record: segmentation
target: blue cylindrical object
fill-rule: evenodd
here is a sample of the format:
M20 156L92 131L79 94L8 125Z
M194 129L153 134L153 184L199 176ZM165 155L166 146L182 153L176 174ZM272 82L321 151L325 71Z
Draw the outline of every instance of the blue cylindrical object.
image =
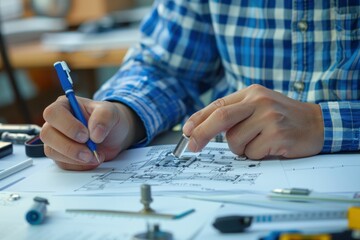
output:
M27 222L32 225L37 225L42 224L45 219L46 215L47 209L46 205L48 205L48 203L47 199L39 197L35 197L34 199L35 203L32 206L27 212L25 217Z

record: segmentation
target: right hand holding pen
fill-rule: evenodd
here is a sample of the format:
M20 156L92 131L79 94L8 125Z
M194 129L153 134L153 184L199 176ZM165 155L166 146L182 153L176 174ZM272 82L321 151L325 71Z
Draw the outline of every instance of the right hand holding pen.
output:
M107 161L116 157L121 151L126 149L131 145L144 137L145 133L144 128L138 127L143 125L133 111L123 104L114 102L105 102L94 101L89 99L77 97L79 104L83 111L84 115L88 122L88 128L75 118L71 112L68 101L65 96L61 96L44 110L43 116L45 121L40 134L41 139L44 143L44 149L46 156L54 160L59 167L70 170L88 170L96 168L99 164L92 153L85 144L89 138L98 145L97 151L101 162Z

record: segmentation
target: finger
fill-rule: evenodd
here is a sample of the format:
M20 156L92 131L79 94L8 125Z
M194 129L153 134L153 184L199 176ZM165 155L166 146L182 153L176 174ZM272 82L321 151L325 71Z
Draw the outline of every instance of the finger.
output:
M55 159L56 160L69 162L68 159L71 159L71 162L76 162L85 164L94 164L92 163L98 164L98 163L95 157L85 144L79 143L68 138L57 130L51 126L47 123L45 123L40 133L40 137L43 142L49 147L56 152L58 152L67 157L64 159ZM54 152L51 152L45 155L49 157L53 159L58 155L53 156L52 153Z
M270 155L274 155L276 154L271 154L272 151L269 146L275 144L271 140L267 138L265 134L260 134L255 138L249 142L244 150L244 154L250 159L258 160Z
M88 126L90 133L90 138L96 143L100 143L104 141L104 140L108 135L111 130L119 119L118 113L115 108L113 103L105 102L101 102L101 104L94 102L96 106L93 107L91 114L89 119Z
M217 108L210 116L194 129L191 135L188 147L190 151L199 151L215 136L221 132L229 129L246 119L253 114L254 109L252 106L243 104L241 103L237 103Z
M222 98L220 98L214 101L210 104L201 110L193 114L186 122L183 128L183 133L187 136L191 136L194 129L196 127L208 118L213 112L222 107L226 106L239 102L243 99L243 94L241 94L241 91L237 91L239 92L234 93Z
M68 101L65 96L61 96L52 104L47 107L44 111L43 116L45 121L51 124L51 126L55 128L66 136L77 141L78 142L83 143L87 141L89 137L88 129L79 121L72 115Z
M282 132L276 132L273 127L271 130L267 130L267 129L263 131L247 145L244 151L245 155L252 159L261 159L270 156L275 156L290 157L290 153L296 151L291 147L295 145L293 140L284 136Z
M257 116L252 115L252 116L248 118L240 123L237 124L226 132L226 139L228 143L230 150L234 153L238 155L243 155L246 148L248 144L260 134L263 128L263 127L256 117Z
M83 164L75 162L71 159L68 158L64 155L63 155L46 145L44 145L44 149L45 153L49 158L53 159L56 164L61 168L67 170L82 171L95 169L98 165L96 164Z

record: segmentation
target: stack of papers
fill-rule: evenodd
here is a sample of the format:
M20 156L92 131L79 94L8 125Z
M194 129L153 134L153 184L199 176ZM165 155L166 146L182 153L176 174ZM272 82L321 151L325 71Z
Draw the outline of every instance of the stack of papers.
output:
M9 43L20 43L29 41L38 40L41 38L42 34L61 31L65 30L67 28L67 24L65 20L61 18L39 17L30 17L32 18L18 19L4 22L2 26L3 33L5 37Z
M78 51L99 50L128 48L140 39L140 33L138 27L133 27L131 28L115 30L107 32L99 33L84 33L76 31L70 32L54 33L44 34L42 38L42 43L44 47L50 50L67 52Z

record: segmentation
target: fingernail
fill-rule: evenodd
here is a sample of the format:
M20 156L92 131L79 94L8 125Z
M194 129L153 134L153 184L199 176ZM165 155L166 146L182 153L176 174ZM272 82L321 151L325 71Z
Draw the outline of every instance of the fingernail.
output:
M99 124L97 124L92 134L92 139L94 139L100 142L105 138L106 134L106 129L103 125Z
M194 123L191 121L187 121L183 127L183 133L187 136L191 136L191 134L194 128Z
M77 141L82 143L87 141L88 139L88 134L85 132L78 132L76 136L76 139Z
M80 160L87 163L91 162L94 156L93 155L90 151L81 151L78 156Z

